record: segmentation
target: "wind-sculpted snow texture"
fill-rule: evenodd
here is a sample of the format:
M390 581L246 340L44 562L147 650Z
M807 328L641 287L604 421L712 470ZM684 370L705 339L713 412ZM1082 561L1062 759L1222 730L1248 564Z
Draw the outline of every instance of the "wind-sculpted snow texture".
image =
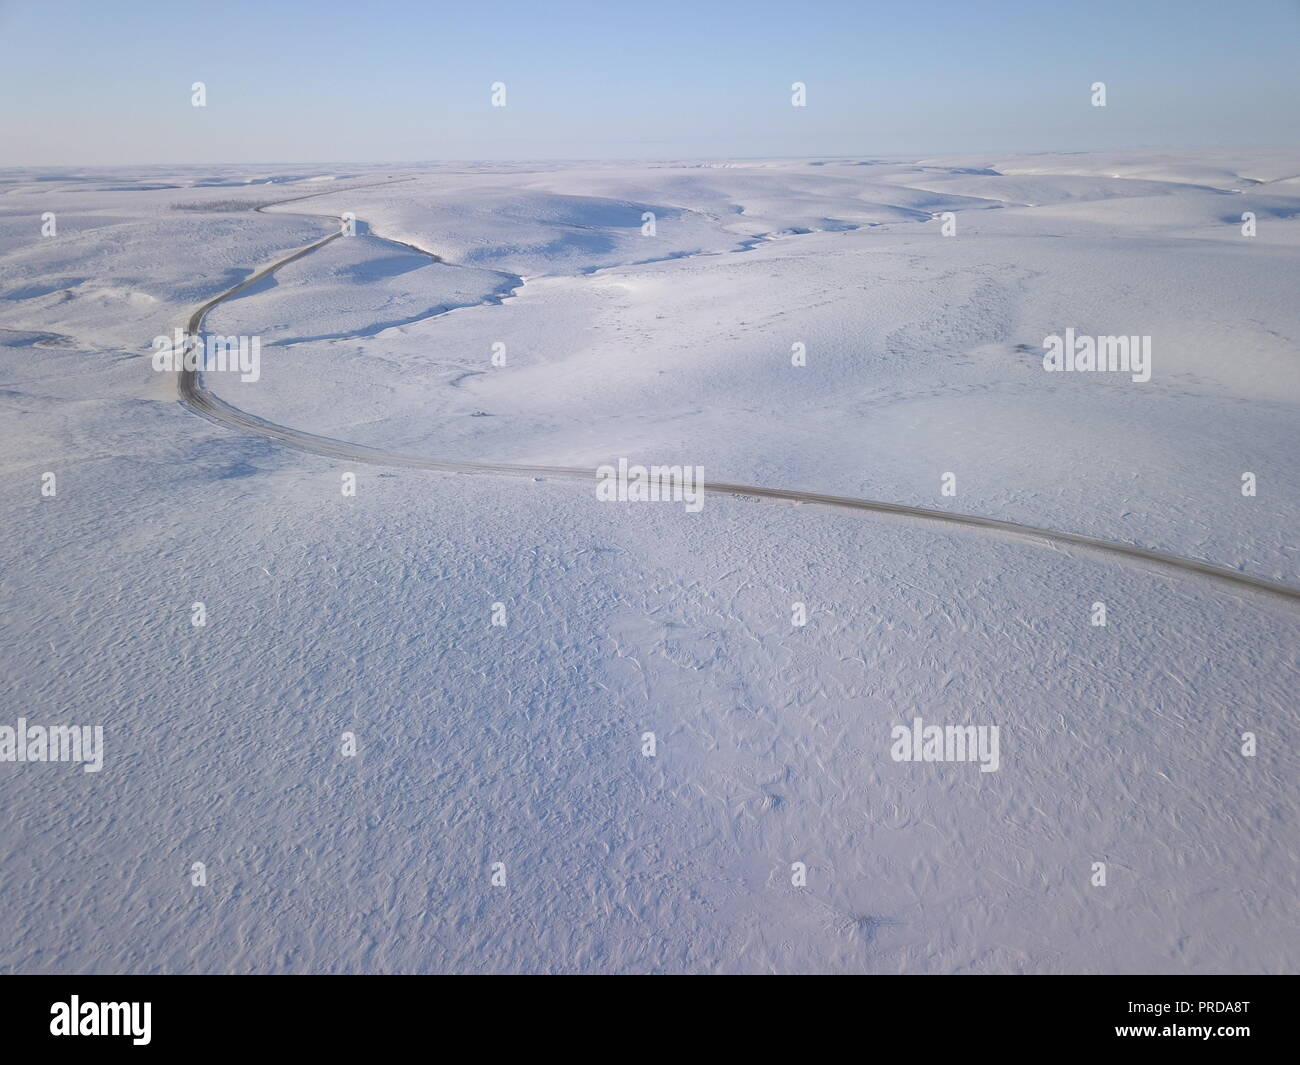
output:
M1295 969L1298 610L1294 598L1084 546L893 515L709 491L702 509L598 500L595 468L620 459L704 466L706 483L768 486L945 511L1071 533L1224 567L1279 586L1300 586L1294 531L1300 519L1300 152L1256 150L709 163L0 172L0 430L3 440L4 724L103 725L103 769L0 761L0 970L22 972L1280 972ZM339 228L346 215L355 227L210 306L205 331L261 338L260 376L205 372L205 394L261 423L357 446L313 455L286 439L205 419L177 400L177 374L153 369L154 338L186 327L202 306ZM1150 336L1151 377L1044 371L1046 337ZM997 726L998 764L898 759L896 726ZM384 463L385 454L464 464L589 469L593 479L456 473Z

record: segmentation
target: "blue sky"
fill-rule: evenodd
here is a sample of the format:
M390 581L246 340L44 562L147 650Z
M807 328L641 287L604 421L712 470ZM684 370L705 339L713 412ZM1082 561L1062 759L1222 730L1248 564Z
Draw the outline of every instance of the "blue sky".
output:
M1162 146L1283 145L1300 142L1300 0L1243 0L1237 3L1059 0L983 2L691 2L513 3L500 0L329 2L0 0L0 165L79 165L194 162L395 162L441 159L644 158L863 155ZM1108 107L1089 105L1092 82L1107 83ZM807 83L807 108L789 105L793 81ZM490 107L490 85L506 83L507 107ZM207 85L207 107L191 107L190 85Z

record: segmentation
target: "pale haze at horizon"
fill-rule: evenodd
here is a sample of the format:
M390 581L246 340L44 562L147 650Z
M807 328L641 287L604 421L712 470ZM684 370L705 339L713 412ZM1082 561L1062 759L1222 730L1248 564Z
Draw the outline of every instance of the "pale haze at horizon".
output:
M1300 2L1256 0L1228 7L1205 3L866 3L456 4L407 2L180 5L149 1L117 5L0 0L0 167L174 164L849 156L1292 144L1300 137ZM1107 107L1091 107L1090 86L1100 80L1107 86ZM807 84L807 107L790 106L792 83ZM491 106L490 86L505 83L507 107ZM206 86L207 107L191 106L191 85Z

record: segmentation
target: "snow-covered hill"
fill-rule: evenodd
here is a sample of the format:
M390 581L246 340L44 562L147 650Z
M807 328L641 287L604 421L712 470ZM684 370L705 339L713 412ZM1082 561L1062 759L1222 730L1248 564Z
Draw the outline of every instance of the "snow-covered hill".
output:
M0 761L0 969L7 971L1293 972L1297 955L1296 758L1300 612L1292 601L1105 554L889 517L710 494L700 514L672 504L607 504L573 481L442 474L332 462L204 421L177 403L175 378L151 369L152 339L184 324L196 307L354 215L358 228L212 310L209 331L262 338L260 380L206 374L216 395L273 423L418 456L585 467L618 460L703 465L707 478L895 501L1092 534L1300 584L1294 531L1300 518L1300 152L1249 152L399 168L0 172L0 398L4 669L1 723L103 725L104 769ZM1064 332L1150 337L1152 375L1044 372L1044 338ZM999 765L895 760L895 728L914 722L999 728Z

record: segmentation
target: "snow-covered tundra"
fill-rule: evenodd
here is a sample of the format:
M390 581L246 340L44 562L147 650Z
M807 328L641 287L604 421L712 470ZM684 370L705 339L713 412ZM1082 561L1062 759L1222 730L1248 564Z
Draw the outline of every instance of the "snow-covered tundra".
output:
M656 164L0 172L0 430L3 434L3 708L0 718L0 968L6 971L1272 972L1296 969L1298 700L1300 461L1300 153L1254 151ZM1051 538L714 490L690 506L691 478L959 512L1126 544L1238 571L1278 587L1258 587ZM208 310L192 337L232 355L201 375L213 418L178 400L178 365L199 308L252 279ZM427 470L426 462L543 467L514 475ZM667 468L654 494L628 470Z

